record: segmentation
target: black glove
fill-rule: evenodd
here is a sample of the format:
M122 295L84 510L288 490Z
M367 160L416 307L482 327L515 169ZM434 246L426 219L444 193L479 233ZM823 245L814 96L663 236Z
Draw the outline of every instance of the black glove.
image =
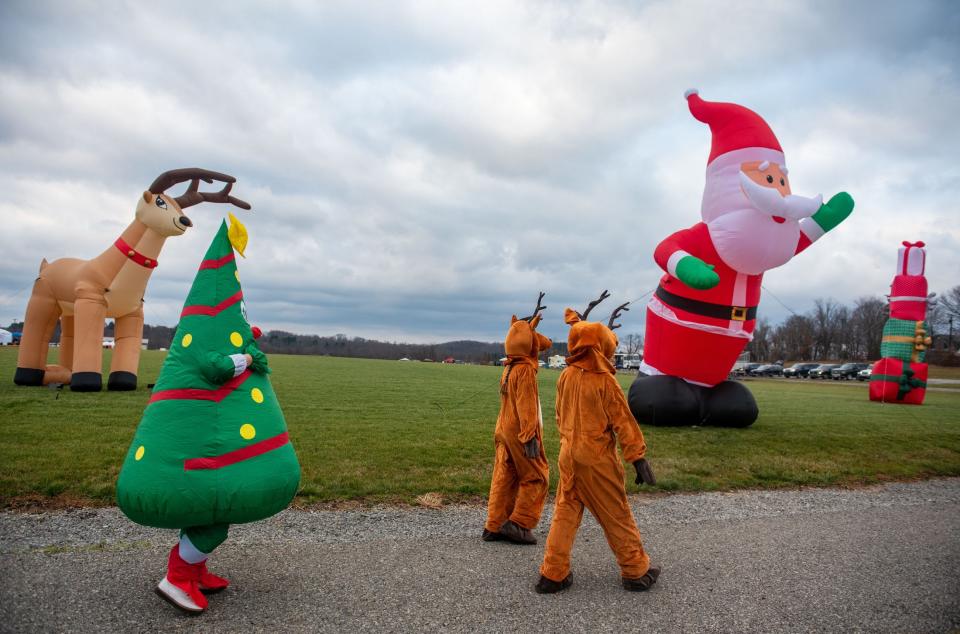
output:
M639 484L656 485L656 478L647 460L645 458L633 462L636 472L635 484L641 485Z
M540 452L540 445L538 439L535 437L533 437L523 445L524 454L526 458L530 459L534 459L538 457Z
M247 348L246 353L251 355L253 361L251 365L251 369L256 372L262 374L269 374L271 372L266 355L259 348L254 345L251 345Z

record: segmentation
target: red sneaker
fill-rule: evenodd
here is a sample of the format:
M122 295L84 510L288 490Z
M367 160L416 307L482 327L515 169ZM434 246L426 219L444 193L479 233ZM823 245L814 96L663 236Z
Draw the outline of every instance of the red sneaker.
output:
M231 583L226 579L209 572L206 566L206 560L198 564L200 572L199 577L199 587L202 592L208 594L216 593L221 591L228 587Z
M201 564L190 564L182 559L179 554L179 543L171 549L168 561L168 570L166 575L159 583L155 592L162 598L178 608L190 614L200 614L208 607L208 601L201 591L199 585Z

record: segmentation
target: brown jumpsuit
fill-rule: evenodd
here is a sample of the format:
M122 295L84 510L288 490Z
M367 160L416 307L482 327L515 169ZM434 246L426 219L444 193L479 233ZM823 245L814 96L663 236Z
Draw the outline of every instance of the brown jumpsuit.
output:
M542 421L537 384L538 354L552 345L551 340L536 332L539 316L530 322L519 320L514 316L504 345L509 360L501 378L501 405L495 431L495 460L488 502L488 516L484 527L495 534L508 519L522 528L532 529L539 523L549 486L549 469L543 448ZM534 459L526 458L522 445L535 437L539 440L540 454Z
M625 493L623 466L617 454L616 445L618 440L624 457L630 463L645 457L646 447L642 433L630 411L622 389L614 377L615 370L610 361L617 346L616 335L603 324L581 321L575 311L567 308L566 322L572 325L568 339L568 366L562 373L557 386L556 413L560 436L559 472L560 476L552 522L546 544L541 575L559 583L569 575L571 550L586 506L600 524L620 566L622 578L641 578L651 567Z

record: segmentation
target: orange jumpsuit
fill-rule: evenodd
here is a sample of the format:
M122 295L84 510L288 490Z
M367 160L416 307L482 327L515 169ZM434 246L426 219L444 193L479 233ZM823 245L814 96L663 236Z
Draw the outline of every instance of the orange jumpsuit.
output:
M537 384L538 352L551 348L552 341L534 330L541 319L536 317L530 322L519 320L514 315L505 343L508 362L501 378L501 406L495 430L495 459L488 503L488 516L484 527L495 534L508 519L522 528L532 529L539 523L549 486L549 468L543 448L542 419ZM540 454L534 459L526 458L522 445L535 437L539 440Z
M623 466L615 450L618 439L625 459L631 463L645 457L646 447L642 433L631 413L622 389L614 377L615 370L610 361L617 346L617 337L604 324L581 321L575 311L567 309L565 321L572 325L568 339L568 366L562 373L557 385L556 415L561 438L559 460L560 477L552 522L546 544L541 574L552 581L562 581L570 574L570 555L585 506L596 517L620 566L622 577L632 579L641 578L651 566L626 497Z

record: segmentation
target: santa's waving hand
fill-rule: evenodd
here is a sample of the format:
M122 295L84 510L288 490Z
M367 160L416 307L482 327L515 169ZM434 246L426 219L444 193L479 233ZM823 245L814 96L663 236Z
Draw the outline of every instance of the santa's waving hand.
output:
M792 194L782 147L766 122L753 111L736 104L704 101L694 89L685 93L692 116L711 126L712 142L701 209L702 222L672 234L658 245L653 258L666 273L648 307L643 366L630 392L631 406L640 423L652 424L749 426L758 414L754 398L742 384L725 380L743 349L752 338L763 273L785 263L844 220L853 210L853 199L843 191L824 204L821 196L807 197Z

